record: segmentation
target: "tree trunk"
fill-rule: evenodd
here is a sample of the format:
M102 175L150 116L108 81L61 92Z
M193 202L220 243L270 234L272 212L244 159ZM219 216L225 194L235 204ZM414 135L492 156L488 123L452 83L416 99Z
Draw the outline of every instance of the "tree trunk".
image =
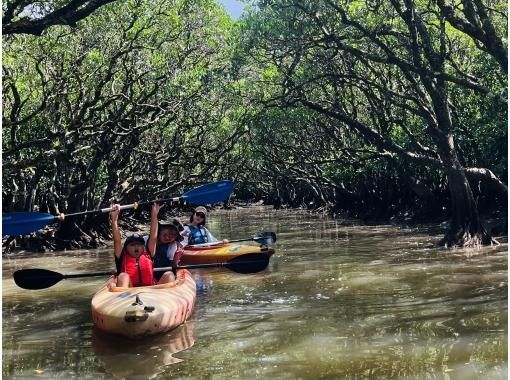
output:
M457 156L453 141L453 137L448 134L438 133L434 133L440 155L444 166L449 188L451 200L451 215L449 228L444 238L439 242L446 247L477 247L481 245L486 245L495 242L482 225L474 196L467 178L466 173Z
M493 241L490 235L485 229L481 223L475 200L470 186L463 168L455 156L455 161L446 170L447 178L449 186L452 207L451 212L451 218L449 228L441 243L447 247L470 247L491 244Z
M465 170L458 158L452 132L453 128L450 110L448 102L448 83L442 79L431 80L427 75L423 75L422 80L431 97L434 113L429 119L428 131L438 147L438 153L441 159L447 179L451 198L451 212L449 229L439 244L449 247L476 247L483 245L491 244L493 241L490 235L482 225L472 190L467 178ZM435 61L434 68L444 72L444 56L435 52L431 49L426 49L430 61ZM445 41L441 39L443 50Z

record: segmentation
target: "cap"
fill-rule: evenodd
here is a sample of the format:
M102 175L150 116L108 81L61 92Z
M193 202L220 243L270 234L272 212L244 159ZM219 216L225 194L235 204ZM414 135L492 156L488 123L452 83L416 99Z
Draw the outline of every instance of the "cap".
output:
M207 214L207 210L206 207L202 206L197 206L199 207L196 207L194 212L197 213L201 212L205 214L205 215Z
M167 220L158 222L160 228L167 227L172 227L176 228L179 232L184 230L184 228L182 224L178 219L175 218L171 220Z
M133 234L126 238L125 242L124 243L124 247L125 247L129 244L135 242L139 242L144 245L145 245L145 240L142 235L137 234Z

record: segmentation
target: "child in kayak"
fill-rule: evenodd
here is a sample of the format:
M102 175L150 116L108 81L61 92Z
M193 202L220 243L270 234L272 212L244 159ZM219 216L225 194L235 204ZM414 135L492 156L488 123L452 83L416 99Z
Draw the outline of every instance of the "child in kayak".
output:
M121 287L145 286L170 282L174 280L173 272L165 272L157 282L154 276L152 260L155 252L158 226L157 225L157 213L159 209L153 205L151 216L151 222L149 239L146 245L144 237L137 234L129 236L122 246L120 230L118 224L118 219L120 212L120 206L116 204L110 214L114 244L114 256L118 273L116 286ZM156 223L153 222L153 215L156 214Z
M184 226L184 229L181 234L184 236L183 246L216 242L218 241L209 231L205 226L206 221L207 209L203 206L198 206L190 216L190 223ZM224 239L223 242L228 243L228 239Z
M178 219L174 219L170 221L166 221L158 222L157 218L158 212L164 206L156 204L152 207L154 212L151 215L151 225L156 224L158 228L157 231L156 249L153 261L155 268L166 267L170 266L177 269L178 263L184 252L183 247L181 243L184 238L180 235L184 228ZM161 274L156 271L155 275L158 280Z

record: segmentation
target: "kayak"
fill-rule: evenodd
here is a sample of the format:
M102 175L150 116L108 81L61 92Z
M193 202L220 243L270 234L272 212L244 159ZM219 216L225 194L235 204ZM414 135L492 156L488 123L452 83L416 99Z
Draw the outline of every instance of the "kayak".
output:
M92 298L92 315L94 323L99 329L109 333L118 334L131 338L135 338L162 333L177 327L189 318L192 314L196 298L196 285L193 277L188 270L179 270L175 281L170 283L150 286L124 288L115 286L116 277L112 276L108 281Z
M250 254L254 259L258 254L262 259L266 256L269 257L274 254L274 249L263 246L244 245L231 243L221 243L205 246L196 246L198 247L188 246L184 248L184 253L179 262L180 265L204 264L223 263L240 256Z

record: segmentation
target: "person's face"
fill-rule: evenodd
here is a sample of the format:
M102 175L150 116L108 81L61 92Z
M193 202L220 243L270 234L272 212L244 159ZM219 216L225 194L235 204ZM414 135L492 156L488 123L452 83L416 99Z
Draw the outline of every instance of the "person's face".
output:
M162 229L160 233L159 238L160 243L166 244L175 241L178 236L178 232L173 228L162 228Z
M194 215L194 221L198 224L203 222L205 218L205 214L202 212L196 212Z
M144 250L144 244L140 242L136 241L130 243L126 246L126 250L129 255L136 258L141 256Z

